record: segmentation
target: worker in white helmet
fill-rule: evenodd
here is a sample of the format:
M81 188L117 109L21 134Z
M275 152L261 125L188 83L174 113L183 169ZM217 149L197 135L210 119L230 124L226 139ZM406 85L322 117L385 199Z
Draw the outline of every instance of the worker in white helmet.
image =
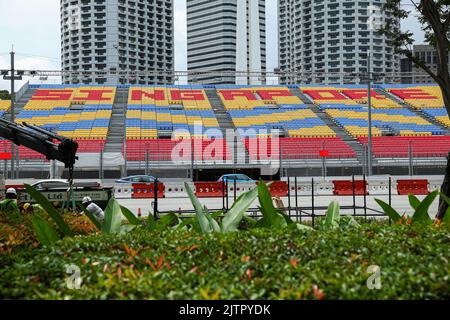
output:
M17 202L17 191L13 188L8 188L6 192L6 199L1 202L0 203L0 211L3 212L14 212L18 214L19 210Z
M96 217L100 222L103 222L104 218L104 212L98 205L94 203L90 197L84 197L82 201L82 203L90 213Z

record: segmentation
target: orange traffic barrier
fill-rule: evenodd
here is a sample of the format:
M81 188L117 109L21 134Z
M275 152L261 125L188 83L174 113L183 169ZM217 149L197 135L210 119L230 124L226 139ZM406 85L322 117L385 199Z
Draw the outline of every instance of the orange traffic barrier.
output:
M397 180L397 190L399 195L410 195L408 194L417 195L427 195L429 194L428 185L428 180L424 179L425 180Z
M335 180L334 182L333 180L334 188L333 195L347 196L354 195L352 194L359 195L364 195L364 194L368 195L367 181L361 180L355 180L353 185L353 181L341 181Z
M223 197L224 193L223 187L223 183L221 182L196 182L195 185L196 192L196 196L200 198L206 198Z
M141 199L150 198L154 198L155 194L154 193L154 183L150 183L146 184L145 183L143 184L133 184L133 198ZM158 183L158 189L157 194L158 198L164 198L164 194L165 188L164 184L160 183Z

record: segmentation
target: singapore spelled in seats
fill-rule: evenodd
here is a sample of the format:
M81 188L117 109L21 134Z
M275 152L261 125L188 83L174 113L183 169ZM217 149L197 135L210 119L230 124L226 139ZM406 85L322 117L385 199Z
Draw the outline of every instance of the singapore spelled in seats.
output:
M63 136L75 139L79 142L79 152L99 152L103 149L108 132L114 99L116 91L116 87L88 86L70 86L58 85L52 86L46 85L38 88L32 97L17 116L16 121L19 123L25 122L42 127Z
M436 126L407 109L392 109L378 110L374 109L372 116L373 126L372 130L374 136L382 136L384 131L391 135L408 136L420 136L443 135L445 131ZM368 136L368 113L367 109L351 110L327 109L326 112L335 122L350 134L356 137L364 137Z
M256 137L271 136L274 130L279 130L285 133L290 137L336 137L335 132L326 125L314 112L309 109L279 109L275 110L261 109L255 109L253 110L230 110L229 113L235 126L242 137Z
M126 133L127 139L157 139L161 134L170 135L175 139L182 138L208 138L222 136L219 124L209 101L204 90L196 87L188 86L190 87L131 87L129 93L128 108L126 118Z
M145 106L129 105L126 120L126 131L127 139L156 139L163 133L168 133L175 138L189 137L196 138L207 138L223 136L213 110L172 110L168 108L157 108L153 106Z
M212 110L211 105L205 91L202 86L141 86L137 87L131 87L129 91L128 105L137 105L148 106L148 105L165 108L173 106L174 107L179 107L185 110Z
M358 109L363 105L368 105L368 93L367 86L355 85L350 86L303 86L299 89L305 94L316 104L323 110L328 109L333 109L337 108L342 109ZM371 103L373 108L385 109L394 108L402 108L399 104L393 100L388 98L372 89L371 91Z
M402 157L407 158L411 152L414 157L446 157L450 149L450 136L430 136L426 137L374 137L372 142L373 148L374 157L385 158L393 157L392 158ZM368 143L368 137L358 139L360 143L367 145Z
M216 117L209 100L203 87L199 86L141 86L130 88L126 118L127 159L133 161L144 161L146 157L150 161L165 161L178 160L189 161L193 155L194 160L213 161L211 160L221 161L230 159L230 154ZM169 136L173 139L161 139L160 136ZM189 146L188 148L182 144L192 144L192 152ZM180 147L182 151L176 152Z
M442 93L439 86L430 84L431 85L382 85L381 87L388 92L404 101L406 103L417 109L424 109L435 108L440 109L444 107L444 103Z
M340 138L284 138L276 139L260 137L258 138L245 138L244 140L245 146L252 160L268 160L279 159L281 154L282 159L318 159L325 155L325 151L328 158L340 159L351 158L356 158L356 154L354 150Z
M259 87L245 86L222 85L220 86L216 86L217 92L226 110L247 110L257 108L272 107L276 106L279 108L306 108L304 102L298 97L291 93L288 88L283 86L271 87L257 86Z

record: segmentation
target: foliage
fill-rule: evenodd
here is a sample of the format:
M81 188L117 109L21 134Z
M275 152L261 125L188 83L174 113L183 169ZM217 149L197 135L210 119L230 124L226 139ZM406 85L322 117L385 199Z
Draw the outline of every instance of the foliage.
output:
M203 233L221 232L223 233L237 231L240 225L245 218L246 223L250 224L253 228L271 228L278 229L288 227L292 227L307 230L313 230L310 227L300 224L294 222L280 210L274 207L272 197L267 184L260 179L258 186L238 197L229 211L224 215L221 225L216 221L216 217L220 216L221 212L216 213L211 215L206 207L202 206L200 202L188 184L185 183L185 187L194 207L196 215L196 220L193 229ZM257 197L260 203L259 209L264 217L256 221L251 218L245 216L251 205L255 202Z
M0 90L0 100L10 100L11 98L10 94L8 90Z
M105 215L104 222L100 223L92 214L88 212L84 206L80 206L85 214L95 227L103 233L109 234L123 232L127 232L133 229L133 227L142 223L138 218L134 216L132 212L126 208L120 206L116 199L111 198L105 210ZM32 186L25 184L25 189L30 195L43 209L58 227L63 236L73 236L74 234L70 227L64 219L62 214L39 192ZM55 236L59 238L57 233L52 226L41 219L35 218L32 225L37 238L43 245L51 243L55 241ZM122 225L123 217L127 219L131 225Z
M362 225L355 229L332 230L312 233L294 229L254 229L243 232L201 234L173 229L151 232L143 225L126 234L99 234L86 237L65 238L55 246L25 249L12 255L0 255L0 296L5 299L450 299L448 285L450 278L448 259L450 255L450 228L443 226L437 227L420 224L409 226L388 224L377 221ZM72 264L80 267L83 280L81 290L69 290L66 284L66 266ZM367 288L368 270L374 264L381 268L381 290L371 290Z
M414 211L412 217L404 216L402 217L393 207L379 199L374 200L378 203L385 213L391 219L396 223L403 223L405 222L409 224L414 223L432 224L433 222L429 215L428 211L431 205L439 194L439 190L435 190L435 191L426 196L422 202L416 197L412 195L409 196L409 201L411 206Z
M30 196L42 207L53 220L56 224L64 236L73 236L73 234L69 227L63 219L61 215L50 202L50 201L33 187L25 183L25 189Z
M56 229L53 229L51 225L38 215L37 214L32 216L32 222L33 228L39 241L42 245L50 245L54 243L59 240L59 236L55 230Z

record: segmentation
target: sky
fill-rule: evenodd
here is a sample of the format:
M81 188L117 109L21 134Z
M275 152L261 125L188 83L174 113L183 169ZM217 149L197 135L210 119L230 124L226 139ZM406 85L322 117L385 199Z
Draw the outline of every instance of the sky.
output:
M9 53L13 45L16 52L16 69L29 70L33 69L46 70L60 70L60 14L59 10L60 0L0 0L0 69L10 69L10 60ZM186 4L186 0L174 0L175 12L175 67L177 71L185 71L187 67L187 60ZM278 65L277 24L277 0L266 0L267 58L268 72ZM413 31L417 43L423 42L423 35L415 18L411 16L402 23L402 28ZM0 89L9 89L10 83L0 78ZM61 79L51 78L45 83L59 83ZM20 87L23 82L18 82L15 86ZM38 79L33 79L33 83L39 83Z

